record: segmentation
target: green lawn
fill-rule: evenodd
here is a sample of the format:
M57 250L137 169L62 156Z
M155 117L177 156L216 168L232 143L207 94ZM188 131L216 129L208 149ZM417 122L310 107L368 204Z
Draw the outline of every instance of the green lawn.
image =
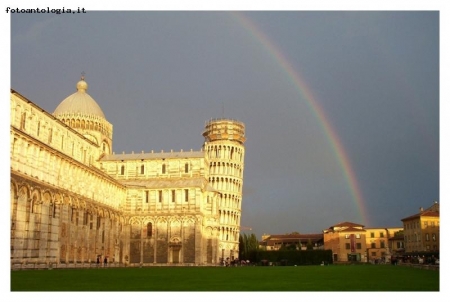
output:
M11 291L161 291L165 292L184 291L439 291L439 271L427 270L407 267L386 265L329 265L331 266L247 267L172 267L85 269L63 269L45 270L11 271Z

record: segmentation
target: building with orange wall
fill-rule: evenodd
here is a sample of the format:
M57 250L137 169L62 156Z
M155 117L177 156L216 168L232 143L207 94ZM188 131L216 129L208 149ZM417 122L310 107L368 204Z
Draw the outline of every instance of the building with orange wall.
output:
M330 249L333 253L333 262L347 262L351 261L364 262L367 260L366 255L366 231L363 225L350 222L344 222L331 226L327 229L323 230L324 238L324 249L326 250Z

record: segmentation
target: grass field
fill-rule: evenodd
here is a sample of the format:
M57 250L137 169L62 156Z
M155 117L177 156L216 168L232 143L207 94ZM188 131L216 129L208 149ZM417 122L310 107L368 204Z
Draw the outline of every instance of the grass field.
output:
M385 265L329 265L331 266L243 267L162 267L140 268L74 269L11 271L11 291L161 291L165 292L182 291L439 291L439 271L426 270L408 267Z

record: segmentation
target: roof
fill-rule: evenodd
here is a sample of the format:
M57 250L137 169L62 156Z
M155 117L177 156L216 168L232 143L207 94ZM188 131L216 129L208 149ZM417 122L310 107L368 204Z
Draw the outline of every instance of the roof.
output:
M202 151L183 151L179 152L174 152L144 153L119 154L109 154L104 156L100 161L109 161L132 160L154 159L183 158L204 158L206 154Z
M132 187L140 187L150 189L180 188L184 188L199 187L208 191L216 191L214 188L207 184L206 178L197 177L195 178L182 178L176 179L172 178L162 179L156 179L134 180L119 180L121 184Z
M11 94L19 98L31 106L42 112L43 114L54 121L58 123L63 127L64 127L69 131L76 135L80 138L92 145L97 145L97 144L87 138L80 133L57 118L52 114L46 111L30 100L18 92L11 88Z
M269 235L269 237L267 238L274 239L301 239L305 238L308 239L323 238L323 234L286 234L282 235Z
M342 222L335 225L331 226L327 229L323 230L323 233L336 232L365 232L364 225L354 223L350 222Z
M270 235L261 241L266 242L274 242L294 240L297 241L307 241L309 240L314 241L318 241L323 240L323 234L286 234L282 235Z
M287 234L283 235L271 235L259 242L262 244L269 246L274 245L275 242L291 242L293 241L298 242L298 241L302 242L306 242L310 240L312 241L310 242L316 242L323 241L323 234Z
M398 235L393 237L392 237L387 240L391 241L395 241L399 240L403 241L404 239L404 235Z
M423 216L430 217L440 217L439 211L435 211L425 210L424 211L408 217L401 219L401 221L403 221L415 219Z
M77 83L77 91L65 99L58 105L53 114L56 116L66 114L78 114L90 116L98 116L106 119L104 114L102 110L95 100L86 92L88 85L83 78Z
M420 212L416 214L409 216L405 218L401 219L401 221L410 220L418 218L422 216L435 217L439 217L439 203L436 201L435 201L432 206L424 210L423 208L420 208Z
M354 232L352 231L359 232L365 232L366 230L364 229L352 227L347 227L349 228L342 229L342 231L347 232Z
M339 223L330 227L330 228L339 227L364 227L364 225L354 223L350 222L342 222L340 223Z
M393 230L398 229L403 229L403 226L398 226L392 227L382 226L380 227L365 227L366 230L390 230L395 229Z

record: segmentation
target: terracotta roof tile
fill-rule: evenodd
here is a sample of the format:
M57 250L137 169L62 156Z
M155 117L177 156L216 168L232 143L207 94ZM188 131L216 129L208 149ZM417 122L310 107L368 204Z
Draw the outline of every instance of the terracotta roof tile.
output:
M350 222L342 222L340 223L339 223L330 227L330 228L339 227L364 227L364 225L354 223Z
M439 211L434 211L424 210L424 211L408 217L401 219L401 221L403 221L415 219L422 216L435 217L440 217Z

